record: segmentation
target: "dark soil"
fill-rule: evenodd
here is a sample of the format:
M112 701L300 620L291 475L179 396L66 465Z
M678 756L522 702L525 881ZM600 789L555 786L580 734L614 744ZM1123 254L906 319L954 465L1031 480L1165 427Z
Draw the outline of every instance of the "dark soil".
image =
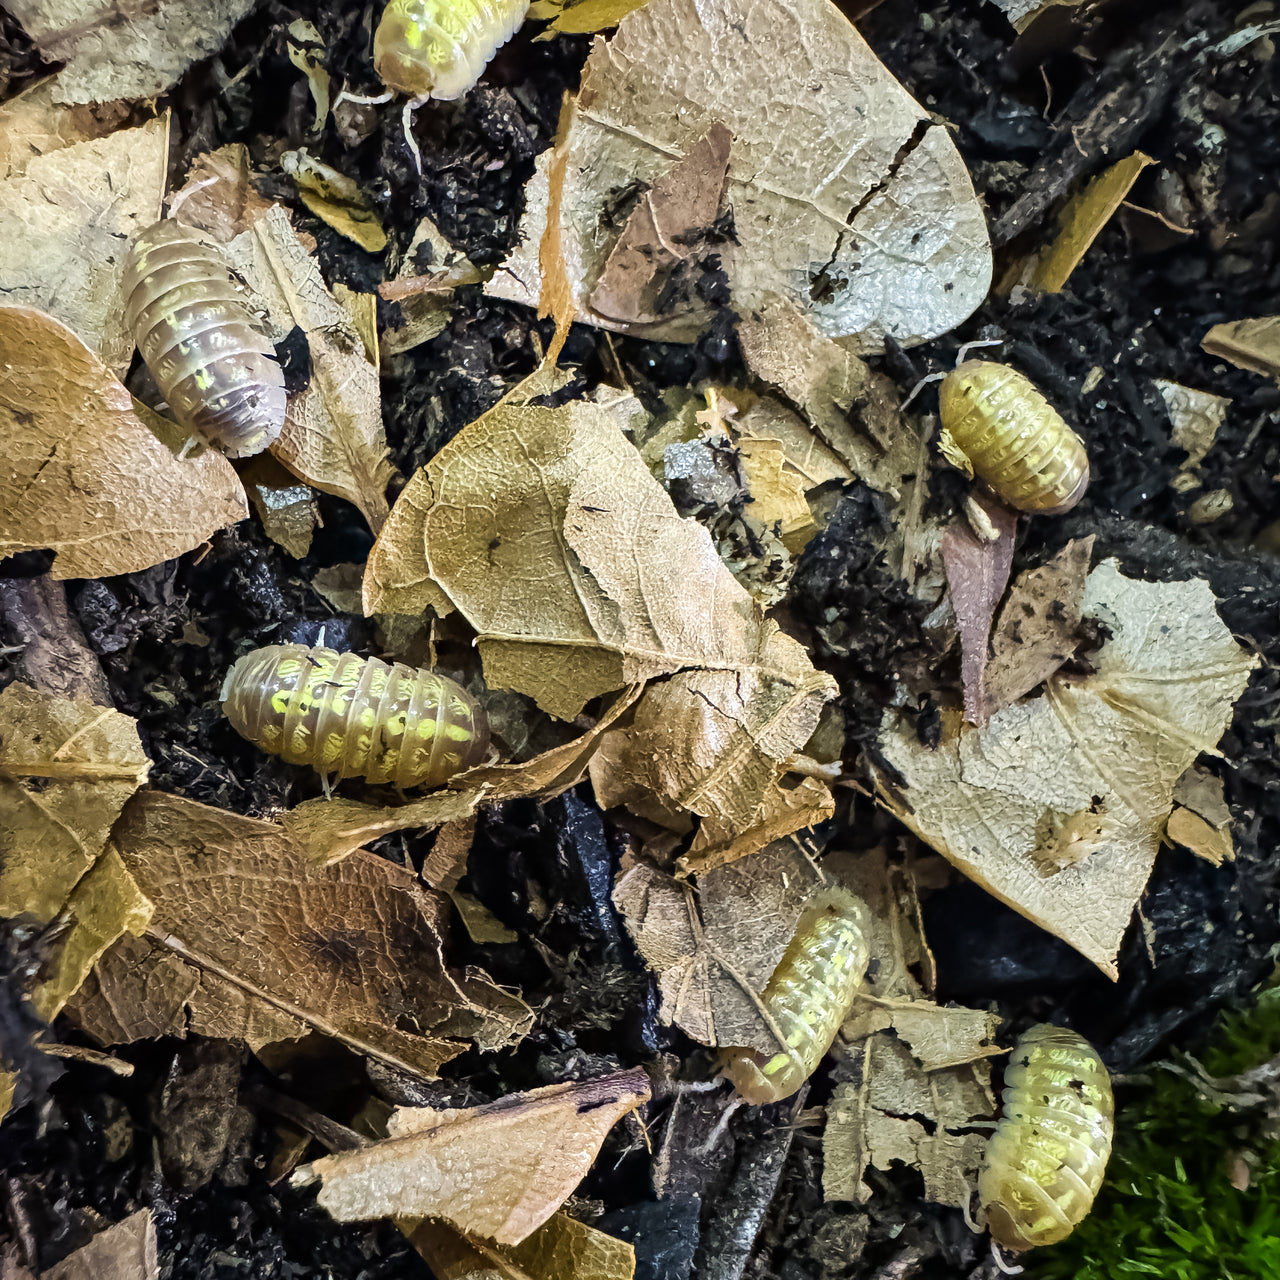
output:
M1218 3L1111 3L1078 32L1016 43L998 10L976 0L887 0L859 22L873 48L925 107L951 122L1006 255L1035 242L1051 228L1058 201L1106 163L1139 145L1157 159L1130 198L1192 228L1168 247L1133 238L1114 219L1060 295L996 298L947 339L877 361L906 391L922 373L948 368L961 341L1002 337L1002 357L1032 375L1087 439L1094 479L1084 503L1066 518L1024 522L1013 572L1041 563L1072 537L1096 534L1095 560L1116 555L1126 573L1154 580L1207 577L1231 630L1263 657L1212 768L1225 780L1239 859L1216 870L1180 848L1163 852L1141 909L1150 927L1130 929L1114 986L1070 950L959 877L925 903L943 1000L998 1008L1010 1034L1039 1019L1077 1026L1121 1072L1176 1045L1194 1048L1216 1012L1269 972L1280 928L1272 851L1280 841L1280 774L1272 709L1280 695L1280 567L1268 529L1280 508L1280 395L1273 384L1205 356L1198 343L1215 322L1274 312L1279 290L1280 59L1209 50L1231 27ZM234 1276L414 1280L430 1271L389 1226L337 1227L306 1193L270 1179L278 1121L257 1089L287 1092L346 1122L341 1093L245 1064L241 1092L247 1122L205 1187L181 1191L154 1154L160 1090L183 1045L162 1041L120 1051L137 1069L128 1081L78 1062L28 1072L33 1100L0 1129L8 1233L46 1268L84 1242L93 1229L146 1205L157 1215L164 1277L223 1280ZM512 244L534 156L551 142L563 90L574 87L589 42L518 35L466 99L420 110L415 128L426 176L414 174L394 107L371 113L367 139L305 138L312 108L285 52L284 28L297 15L312 19L328 40L333 72L372 92L365 7L269 0L239 26L219 58L192 69L175 92L174 180L200 151L241 140L264 162L282 139L363 180L401 249L424 213L478 264L496 261ZM332 611L308 584L322 566L364 559L372 539L351 507L322 498L324 527L306 561L293 561L250 521L214 537L211 551L126 577L67 584L67 598L105 672L115 706L138 718L157 788L256 815L319 793L319 779L255 751L221 717L216 692L240 644L302 639L369 651L371 624ZM467 884L522 940L504 947L455 945L453 956L520 986L539 1017L533 1033L513 1054L461 1056L430 1095L468 1103L617 1066L644 1065L692 1078L709 1069L705 1051L655 1022L656 995L608 899L622 839L585 787L545 805L516 801L484 814ZM985 1246L954 1213L923 1204L918 1176L880 1176L869 1206L822 1205L818 1130L793 1131L768 1110L740 1114L730 1142L673 1170L670 1195L654 1199L645 1145L623 1124L580 1191L582 1212L635 1243L644 1280L737 1277L819 1280L991 1275ZM855 485L799 567L791 609L819 661L839 678L853 755L871 745L880 708L907 673L926 733L939 682L954 679L922 634L922 610L881 563L872 538L885 518L876 496ZM550 332L524 309L488 300L464 288L448 328L386 369L383 404L394 461L407 476L535 366ZM1180 462L1152 378L1169 378L1233 398L1226 422L1204 465L1205 489L1227 489L1234 505L1220 520L1198 525L1169 483ZM626 378L654 404L665 387L744 378L728 312L694 348L615 339ZM369 288L381 267L301 210L328 277ZM861 798L818 833L820 843L861 846L905 833ZM657 1142L678 1118L692 1152L716 1118L697 1094L676 1110L660 1089L646 1121ZM38 69L28 41L0 14L0 97L16 92ZM564 357L588 389L611 367L601 334L576 329ZM385 855L419 866L432 838L401 835L382 843ZM37 553L0 564L9 579L33 578L49 564ZM0 999L4 1043L23 1039L23 1007ZM0 953L7 982L20 978L21 929ZM10 596L0 593L1 643L16 644ZM373 1083L390 1099L423 1100L380 1074ZM1078 390L1095 366L1109 375L1090 395ZM941 483L934 501L954 503L962 487ZM823 1076L812 1081L810 1106L824 1100ZM0 655L10 679L21 653Z

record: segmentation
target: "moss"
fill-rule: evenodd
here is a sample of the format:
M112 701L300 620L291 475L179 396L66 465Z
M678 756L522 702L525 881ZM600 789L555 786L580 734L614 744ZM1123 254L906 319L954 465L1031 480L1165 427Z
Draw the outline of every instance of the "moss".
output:
M1273 1280L1280 1275L1280 1147L1274 1121L1280 1102L1265 1110L1238 1114L1206 1099L1188 1079L1156 1067L1136 1094L1131 1093L1117 1116L1117 1139L1107 1179L1091 1214L1068 1241L1027 1260L1027 1280L1117 1280L1122 1277L1160 1276L1168 1280ZM1272 986L1248 1010L1224 1016L1203 1059L1210 1076L1229 1076L1263 1064L1280 1051L1280 987ZM1239 1183L1247 1170L1248 1186L1238 1190L1228 1173L1233 1169Z

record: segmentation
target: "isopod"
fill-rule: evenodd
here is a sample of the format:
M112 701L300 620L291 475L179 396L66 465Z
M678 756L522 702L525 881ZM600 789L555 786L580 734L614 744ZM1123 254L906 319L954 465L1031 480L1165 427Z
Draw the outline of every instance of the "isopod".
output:
M132 245L124 268L125 317L145 362L179 424L231 457L242 457L262 452L280 435L285 416L286 400L283 374L269 339L247 300L248 289L237 276L219 245L198 231L171 220L162 220L141 233Z
M429 98L453 100L465 94L474 86L497 50L511 38L524 22L530 0L389 0L374 36L374 68L385 84L419 103Z
M940 411L943 428L941 450L948 459L970 474L976 474L1001 499L1019 511L1058 515L1074 506L1084 494L1090 479L1088 458L1083 441L1024 375L1009 366L978 360L965 360L944 377L940 391Z
M439 784L485 757L489 740L487 720L474 699L454 681L427 670L323 648L287 643L257 649L240 658L228 672L220 694L226 716L239 733L264 750L294 764L308 765L321 772L404 787Z
M814 1071L831 1046L863 980L870 956L866 936L869 912L860 898L839 887L820 890L805 906L793 936L760 998L785 1043L771 1056L749 1048L728 1048L723 1059L723 1071L743 1099L755 1105L776 1102L793 1095Z
M1114 1133L1114 1104L1109 1074L1094 1048L1075 1032L1045 1023L1031 1027L1016 1043L1005 1072L1003 1116L988 1143L978 1183L980 1206L979 1224L986 1224L995 1243L1014 1252L1055 1243L1067 1237L1089 1212L1104 1175Z

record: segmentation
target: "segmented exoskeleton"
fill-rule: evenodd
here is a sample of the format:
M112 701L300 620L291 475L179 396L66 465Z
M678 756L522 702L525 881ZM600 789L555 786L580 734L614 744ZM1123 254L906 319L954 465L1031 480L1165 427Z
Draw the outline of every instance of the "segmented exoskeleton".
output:
M869 912L860 898L839 887L821 890L807 903L791 940L760 998L786 1043L770 1056L745 1047L725 1050L722 1069L745 1101L756 1104L777 1102L794 1094L809 1077L830 1048L864 978L869 957L866 933Z
M486 716L471 696L455 682L433 672L321 647L287 644L260 648L239 659L228 672L221 693L225 713L238 732L264 750L337 777L362 777L373 783L392 783L400 787L441 784L457 772L481 761L490 742Z
M995 1242L1008 1250L1020 1251L1057 1242L1067 1237L1089 1212L1104 1175L1114 1132L1114 1104L1109 1074L1094 1048L1076 1032L1043 1023L1029 1029L1016 1043L1004 1075L1004 1114L988 1143L979 1180L980 1222L988 1227Z
M943 429L940 447L949 461L983 480L997 496L1017 510L1055 515L1070 509L1081 499L1089 483L1089 463L1083 442L1027 378L1011 367L991 362L967 359L944 377L940 391L940 411Z
M198 231L168 219L155 224L137 236L127 257L123 277L125 318L146 364L178 423L233 458L262 452L279 436L284 422L286 402L283 374L262 323L248 303L248 289L234 271L219 245Z
M390 0L376 31L374 41L374 64L379 76L387 86L420 102L430 98L450 100L464 96L475 84L494 54L523 24L530 0Z

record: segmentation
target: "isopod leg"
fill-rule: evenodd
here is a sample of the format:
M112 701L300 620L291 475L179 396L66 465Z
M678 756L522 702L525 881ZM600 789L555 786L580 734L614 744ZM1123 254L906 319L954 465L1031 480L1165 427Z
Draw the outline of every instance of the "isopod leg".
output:
M976 340L963 344L958 351L955 363L957 367L965 361L969 352L975 349L1003 345L1003 339L986 339L984 340Z
M991 1242L991 1250L993 1259L998 1269L1005 1275L1021 1275L1025 1269L1021 1266L1012 1266L1005 1261L999 1246L993 1238Z
M943 373L934 373L925 376L919 380L899 406L899 413L903 412L926 386L934 382L943 380L947 375Z
M402 124L406 142L413 157L416 171L420 176L422 173L421 154L413 134L413 116L417 109L428 100L428 94L406 101L402 114Z

